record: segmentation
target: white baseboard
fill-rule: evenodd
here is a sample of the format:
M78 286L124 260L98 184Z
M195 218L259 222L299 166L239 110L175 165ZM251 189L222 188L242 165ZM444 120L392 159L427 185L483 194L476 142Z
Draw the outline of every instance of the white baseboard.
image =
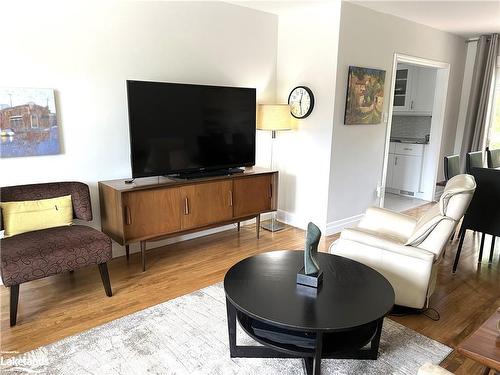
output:
M299 215L282 210L278 210L277 213L277 219L291 226L299 228L304 230L308 227L307 226L308 221Z
M271 212L267 213L261 214L261 222L266 220L270 220L272 218L273 214L274 213ZM250 220L245 223L254 224L255 222L255 220L253 219Z
M386 187L386 192L389 193L397 195L402 197L413 198L429 201L433 200L432 199L432 193L430 192L427 193L423 192L414 192L414 193L413 197L412 195L401 194L401 191L397 189L387 188Z
M360 214L358 215L357 215L327 223L327 225L325 235L329 236L340 232L344 229L347 228L355 226L361 219L364 215L365 214Z
M345 228L354 226L360 221L364 214L360 214L347 218L328 223L327 222L325 227L321 227L322 223L319 223L320 228L324 233L325 237L340 232ZM306 230L309 220L303 217L296 214L281 210L278 210L278 219L283 222L291 226Z
M399 189L389 188L391 187L386 187L385 190L386 193L396 194L399 195L400 191Z

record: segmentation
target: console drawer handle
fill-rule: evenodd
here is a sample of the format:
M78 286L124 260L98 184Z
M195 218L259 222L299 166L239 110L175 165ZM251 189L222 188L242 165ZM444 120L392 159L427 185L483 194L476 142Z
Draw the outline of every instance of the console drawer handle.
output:
M233 204L233 194L231 190L229 192L229 206L231 206L232 208Z
M185 215L189 215L189 206L188 197L185 197L184 206L184 213Z
M131 223L131 212L129 207L127 206L125 206L125 217L126 225L130 225Z

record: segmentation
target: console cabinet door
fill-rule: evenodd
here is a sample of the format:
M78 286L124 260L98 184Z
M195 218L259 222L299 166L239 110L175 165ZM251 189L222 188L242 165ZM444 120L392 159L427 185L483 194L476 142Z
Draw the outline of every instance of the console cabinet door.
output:
M249 216L272 210L273 190L272 181L272 174L253 177L239 178L234 179L234 217L242 217Z
M160 236L166 234L172 233L180 230L181 222L181 201L179 188L168 188L164 189L160 189L136 191L123 194L124 228L126 242L133 240L139 240L148 237Z
M183 230L210 225L220 222L231 220L233 216L233 194L232 187L233 185L231 180L203 183L181 187L182 213L182 217L181 221Z

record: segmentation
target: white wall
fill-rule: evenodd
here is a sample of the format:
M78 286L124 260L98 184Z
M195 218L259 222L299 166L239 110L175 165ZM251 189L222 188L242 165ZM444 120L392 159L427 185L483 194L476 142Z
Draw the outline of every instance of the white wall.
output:
M305 228L308 222L313 221L321 228L326 229L326 203L328 199L328 191L334 102L340 15L340 1L312 2L302 5L294 2L286 12L280 12L278 34L277 92L277 102L287 103L289 93L295 86L302 85L308 86L313 92L315 97L315 106L310 116L299 121L299 127L296 131L282 132L277 135L276 153L280 171L279 208L279 217L296 226Z
M463 82L461 94L459 115L457 125L456 138L455 136L454 154L460 154L461 150L463 135L465 127L465 123L468 105L471 86L476 53L477 49L477 41L467 43L467 52L465 65L463 78Z
M388 111L393 58L395 52L450 63L451 67L444 128L440 156L453 152L465 59L466 47L463 38L386 14L381 13L343 1L341 13L337 78L336 88L328 206L328 226L330 232L336 232L344 226L354 224L369 206L376 205L378 201L376 189L381 180L383 163L386 129L386 124L358 126L347 126L343 124L348 69L349 65L377 68L386 70L386 77L384 111ZM438 175L442 177L442 165Z
M386 111L388 106L389 87L393 53L398 52L448 62L452 64L442 153L453 151L465 55L464 39L434 29L348 3L342 3L342 16L339 1L315 2L278 2L280 16L240 6L217 2L86 2L30 3L30 7L12 2L2 4L2 14L23 14L23 27L19 27L16 17L4 17L0 25L4 49L13 57L0 59L0 82L2 86L55 87L64 151L62 155L1 160L0 185L76 179L89 183L92 191L95 219L92 225L100 227L96 181L130 176L129 146L125 86L125 79L137 79L257 87L258 102L286 102L291 89L299 84L309 86L315 94L316 104L311 116L300 122L298 131L279 133L276 145L276 159L281 172L279 215L291 224L303 227L310 221L331 229L356 217L377 200L375 190L381 178L386 125L366 126L343 126L348 65L355 65L386 69ZM269 133L258 132L257 165L268 165Z
M0 29L3 53L0 62L0 85L6 87L47 87L56 89L56 105L62 130L63 154L54 156L1 159L0 185L9 185L51 181L76 180L88 183L91 187L94 217L93 226L100 227L97 188L97 180L123 178L131 176L125 80L130 79L256 87L259 101L274 100L276 84L277 32L277 16L239 6L217 2L46 2L33 2L29 4L13 2L2 2ZM258 146L257 158L258 164L265 164L266 160Z

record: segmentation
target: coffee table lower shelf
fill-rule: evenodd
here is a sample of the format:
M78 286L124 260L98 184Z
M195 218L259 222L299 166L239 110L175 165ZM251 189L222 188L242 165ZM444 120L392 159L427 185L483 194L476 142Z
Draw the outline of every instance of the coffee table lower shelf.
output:
M303 358L306 374L320 375L321 369L321 359L358 359L373 360L377 359L381 332L383 323L383 317L373 322L344 331L331 333L329 332L284 330L267 322L260 321L236 309L230 300L226 299L230 350L230 357L235 358ZM282 338L278 341L259 335L255 328L257 322L260 327L266 327L272 335L273 328L292 335L297 333L302 337L306 334L311 338L312 344L307 347L288 343ZM247 334L264 346L237 346L236 341L236 324L237 320Z

